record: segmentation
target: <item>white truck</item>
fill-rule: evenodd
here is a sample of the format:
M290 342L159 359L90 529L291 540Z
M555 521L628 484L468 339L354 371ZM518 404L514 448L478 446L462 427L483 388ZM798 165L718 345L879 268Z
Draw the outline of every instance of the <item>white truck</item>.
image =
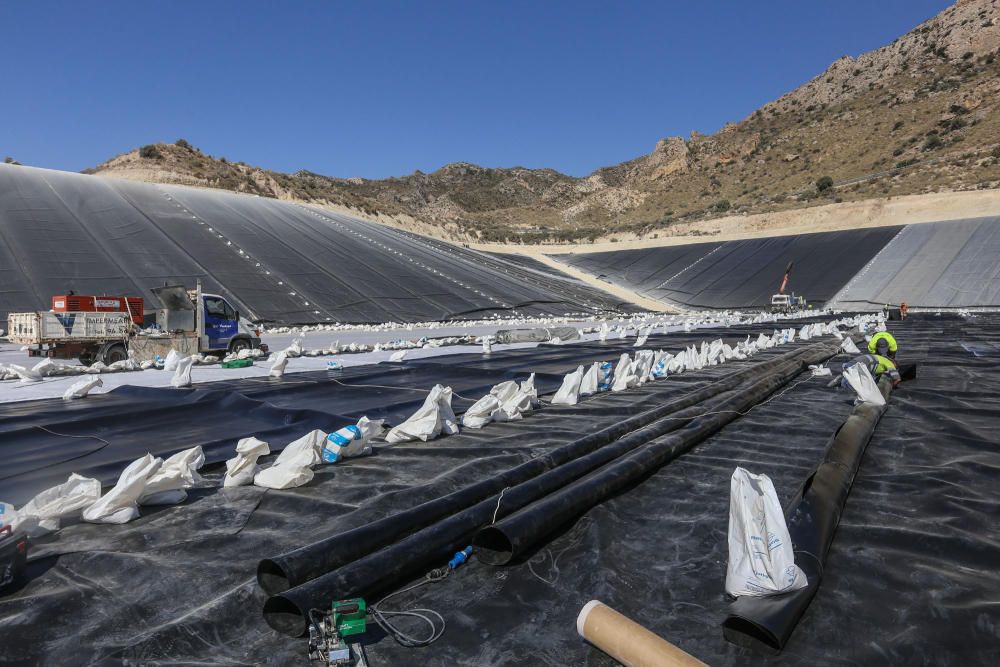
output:
M172 348L183 356L199 353L215 353L220 356L246 349L267 349L260 341L260 331L250 322L240 317L239 312L222 296L202 293L200 282L194 291L181 286L167 286L150 290L160 299L162 307L146 315L149 326L140 328L134 324L129 312L63 312L43 311L8 314L8 338L12 343L27 346L29 356L68 359L75 358L87 366L99 361L109 365L131 357L139 362L165 356Z

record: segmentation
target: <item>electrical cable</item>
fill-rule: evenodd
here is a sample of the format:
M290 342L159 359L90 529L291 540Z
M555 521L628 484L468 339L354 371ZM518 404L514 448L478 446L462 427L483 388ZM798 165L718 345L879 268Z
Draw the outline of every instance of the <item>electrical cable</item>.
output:
M443 616L435 610L424 608L417 608L403 611L381 609L381 605L391 598L414 590L427 584L441 581L448 577L452 570L445 568L430 571L422 581L408 587L387 595L371 607L371 614L376 623L401 646L415 648L429 645L441 637L446 629L446 622ZM401 616L420 619L430 627L430 634L423 638L415 637L402 630L389 619ZM435 617L440 623L439 629L435 622Z
M78 435L58 433L40 425L34 425L33 427L53 435L61 437L84 439L91 439L98 440L104 444L94 449L66 459L61 459L56 462L26 471L17 471L16 476L24 475L82 458L100 451L111 444L111 442L95 435ZM15 476L15 474L4 476L0 476L0 480L8 479Z

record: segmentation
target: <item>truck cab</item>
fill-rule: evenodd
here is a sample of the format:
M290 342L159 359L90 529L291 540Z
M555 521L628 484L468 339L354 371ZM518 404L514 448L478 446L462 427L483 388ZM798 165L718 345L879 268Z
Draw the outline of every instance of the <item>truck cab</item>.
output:
M244 349L256 348L260 346L260 339L257 331L251 328L250 323L241 318L237 310L222 296L211 294L201 294L203 327L201 333L200 348L204 351L219 351L238 352Z

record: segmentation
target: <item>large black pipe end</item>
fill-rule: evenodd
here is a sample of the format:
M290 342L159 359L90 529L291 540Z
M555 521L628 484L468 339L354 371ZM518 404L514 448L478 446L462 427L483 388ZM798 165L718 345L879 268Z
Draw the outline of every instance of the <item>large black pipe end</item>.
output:
M731 643L768 655L776 655L780 653L783 647L782 642L767 628L741 616L731 615L725 619L723 626L724 637Z
M272 629L292 637L299 637L304 635L308 629L307 611L300 608L296 603L282 595L276 595L268 598L265 602L263 610L264 619Z
M512 560L514 549L512 542L504 532L495 526L490 526L479 531L473 539L473 546L478 560L491 565L506 565Z
M259 562L257 570L257 580L259 585L268 595L273 596L292 588L292 585L287 574L279 563L270 559L264 559Z

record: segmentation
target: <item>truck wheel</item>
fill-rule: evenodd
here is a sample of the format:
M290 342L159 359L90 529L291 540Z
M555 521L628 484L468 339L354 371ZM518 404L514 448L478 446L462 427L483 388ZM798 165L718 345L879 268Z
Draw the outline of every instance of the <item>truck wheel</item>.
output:
M127 350L123 344L119 343L107 348L104 352L103 357L103 361L107 366L117 362L127 360L128 356Z
M251 345L250 341L244 338L234 339L230 344L229 349L230 354L238 354L240 351L250 349Z

